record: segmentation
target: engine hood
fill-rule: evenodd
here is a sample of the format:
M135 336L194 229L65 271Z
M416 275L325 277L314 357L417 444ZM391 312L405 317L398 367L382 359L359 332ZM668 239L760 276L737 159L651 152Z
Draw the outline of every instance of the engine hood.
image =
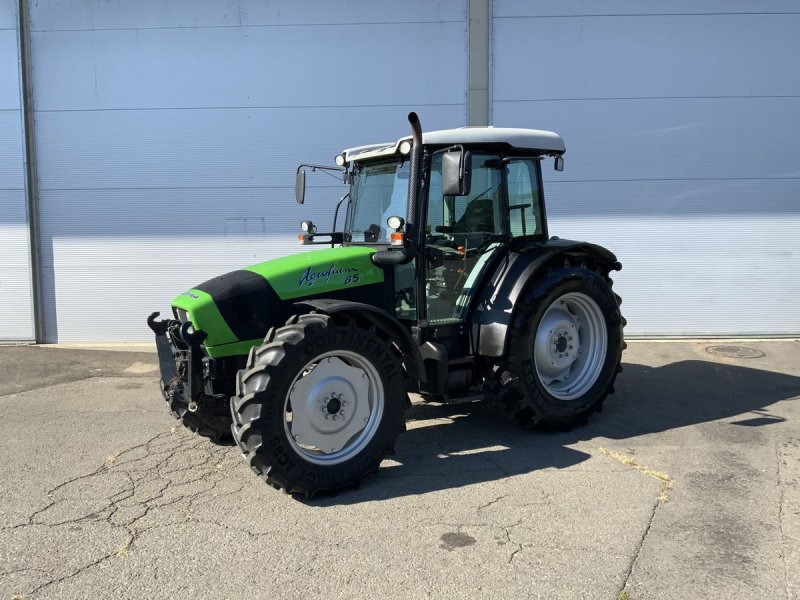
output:
M370 295L376 286L383 290L384 272L370 260L376 249L364 246L349 246L301 253L267 261L211 279L177 296L172 302L173 309L181 320L190 320L195 329L203 331L207 336L204 343L207 353L213 357L246 353L254 344L261 342L269 327L281 324L294 312L292 305L295 300L322 297L350 297L357 299Z

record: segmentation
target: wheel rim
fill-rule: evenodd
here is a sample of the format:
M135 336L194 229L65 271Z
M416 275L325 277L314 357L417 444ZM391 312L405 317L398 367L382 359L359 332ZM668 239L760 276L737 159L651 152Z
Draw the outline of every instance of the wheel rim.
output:
M569 401L584 395L597 380L604 366L607 349L607 329L604 316L598 304L588 295L578 292L571 292L561 296L547 308L538 326L534 342L534 363L539 380L550 395L560 400Z
M288 440L295 450L306 459L316 464L332 465L346 461L356 455L372 440L380 423L384 408L384 390L382 381L374 365L361 355L350 351L338 350L322 354L308 363L302 368L290 387L283 406L284 425Z

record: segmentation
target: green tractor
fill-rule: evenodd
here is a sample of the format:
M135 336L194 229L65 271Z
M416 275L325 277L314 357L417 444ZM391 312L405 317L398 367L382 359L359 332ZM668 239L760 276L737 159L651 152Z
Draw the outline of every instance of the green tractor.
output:
M336 169L349 189L335 209L333 232L319 232L311 221L302 222L301 243L331 247L271 260L208 280L172 300L173 319L157 321L158 312L147 319L158 344L162 391L174 416L191 430L220 442L232 435L252 469L274 487L307 497L358 485L363 477L376 472L403 430L410 391L433 402L458 403L487 399L525 426L562 430L582 424L602 406L621 367L624 321L609 273L622 267L613 253L598 245L549 237L540 168L545 157L553 157L557 171L563 170L564 141L554 133L527 129L474 127L422 133L416 113L409 114L412 135L392 143L352 148L336 157L337 168L302 164L296 175L296 200L304 203L306 170ZM346 209L342 231L336 231L336 217L343 202Z

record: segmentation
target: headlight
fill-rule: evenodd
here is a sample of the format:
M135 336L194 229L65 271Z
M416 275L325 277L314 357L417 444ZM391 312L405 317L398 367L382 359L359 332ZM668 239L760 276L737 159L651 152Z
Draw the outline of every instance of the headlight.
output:
M406 155L410 153L412 146L411 142L409 140L405 140L399 144L399 152L402 154Z
M404 219L399 216L390 216L387 220L387 224L390 229L398 230L402 228L404 224Z
M335 157L335 162L337 166L344 166L346 162L344 154L340 154Z

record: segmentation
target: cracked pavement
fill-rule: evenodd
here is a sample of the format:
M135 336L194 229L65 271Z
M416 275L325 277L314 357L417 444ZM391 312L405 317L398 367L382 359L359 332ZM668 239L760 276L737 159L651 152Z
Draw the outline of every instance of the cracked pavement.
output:
M274 490L254 476L233 446L218 446L183 429L169 415L157 389L153 354L0 347L0 522L0 599L202 597L352 598L357 597L652 598L800 598L800 343L789 341L745 343L766 352L766 358L749 360L715 358L703 352L703 343L630 343L616 393L589 425L569 433L547 434L523 431L485 405L440 406L416 401L408 413L409 431L398 440L397 454L358 490L302 502Z

